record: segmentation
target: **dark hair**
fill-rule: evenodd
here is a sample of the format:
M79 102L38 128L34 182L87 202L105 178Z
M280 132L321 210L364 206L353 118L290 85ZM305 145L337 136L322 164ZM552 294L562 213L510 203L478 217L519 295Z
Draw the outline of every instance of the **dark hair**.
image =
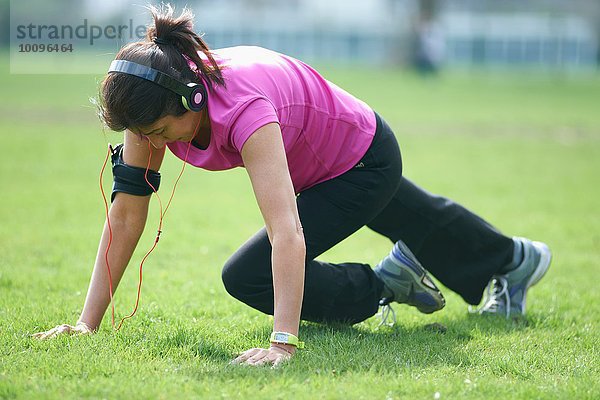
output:
M189 57L198 67L199 71L207 82L209 91L213 85L225 85L221 70L203 39L193 31L193 13L186 7L177 18L173 16L173 8L167 4L160 7L148 6L154 22L147 28L145 40L128 44L119 50L115 58L139 63L176 77L185 83L192 82L201 83L200 79L189 67L183 55ZM108 128L115 131L122 131L130 127L146 126L167 115L179 116L187 111L182 104L180 96L171 91L145 79L122 73L109 73L100 84L99 101L96 101L99 117ZM205 54L207 61L203 61L198 54L198 50Z

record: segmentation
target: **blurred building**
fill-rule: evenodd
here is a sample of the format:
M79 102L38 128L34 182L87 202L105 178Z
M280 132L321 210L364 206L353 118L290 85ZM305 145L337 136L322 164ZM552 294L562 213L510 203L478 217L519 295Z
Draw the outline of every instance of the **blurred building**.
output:
M194 6L198 27L206 33L206 40L214 47L224 47L242 44L254 44L263 46L305 59L326 61L349 62L367 62L377 64L394 61L402 54L401 48L410 26L409 13L399 10L389 11L396 8L394 3L387 0L372 0L368 1L356 0L222 0L217 2L205 0L196 2Z
M600 28L600 2L587 0L558 1L552 0L529 2L505 0L369 0L223 0L219 1L199 0L194 3L199 28L206 32L206 40L216 48L241 44L255 44L264 46L303 58L327 61L383 64L416 62L421 65L508 67L538 67L547 69L584 68L594 67L598 64Z
M170 0L178 9L188 4L196 14L196 29L205 33L205 40L214 48L245 44L263 46L311 61L384 65L408 65L412 63L425 71L445 67L521 68L526 67L546 69L584 69L597 68L600 58L600 0L592 0L373 0ZM134 24L148 24L148 14L141 3L124 0L56 0L49 2L38 0L34 6L20 0L11 0L11 25L18 16L13 15L13 9L19 9L23 21L44 16L51 20L36 23L61 23L80 24L84 17L92 24L126 24L134 20ZM124 41L98 39L93 51L115 51Z
M474 11L465 7L448 7L440 13L439 20L444 32L446 45L446 63L456 65L513 66L532 66L544 68L573 68L594 66L597 62L598 50L598 32L594 27L597 17L587 15L573 4L570 9L562 10L551 8L537 10L527 9L515 10L490 9Z
M421 6L419 0L253 0L221 0L217 2L206 0L196 0L193 7L197 17L198 28L206 33L206 39L211 46L217 48L245 44L265 46L306 60L324 62L374 64L407 64L412 61L415 50L415 37ZM442 62L444 44L431 40L440 36L428 35L425 41L427 49L437 49L435 60ZM435 27L430 32L439 32Z

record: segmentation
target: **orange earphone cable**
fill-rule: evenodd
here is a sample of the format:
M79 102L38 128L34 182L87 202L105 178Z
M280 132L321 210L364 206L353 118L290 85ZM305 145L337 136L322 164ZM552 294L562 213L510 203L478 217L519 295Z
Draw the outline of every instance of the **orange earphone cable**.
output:
M108 241L105 253L105 262L108 268L108 272L110 300L112 309L112 324L114 328L114 307L113 298L112 281L112 277L111 272L109 267L108 252L112 243L112 229L109 216L109 208L107 199L104 191L103 184L103 177L104 173L108 160L111 155L113 150L110 144L108 146L106 158L105 158L100 174L100 188L104 202L106 218L106 222L109 234Z
M115 328L115 309L113 297L112 275L111 274L108 255L112 243L113 235L110 220L108 203L103 186L103 175L109 158L112 153L112 147L109 145L106 157L100 173L100 187L105 207L105 212L109 236L104 258L108 272L111 309L111 323L114 330L119 331L125 320L134 316L137 311L141 294L143 267L146 260L157 246L162 231L163 221L173 199L178 184L185 170L193 139L197 133L202 118L200 118L194 131L194 135L188 143L182 167L178 176L175 181L172 191L164 211L162 201L155 187L149 182L148 177L152 156L152 146L148 139L148 144L149 154L148 161L144 176L145 181L151 188L158 200L160 213L157 234L153 244L141 261L139 267L139 280L136 300L134 309L131 314L122 318L118 326Z

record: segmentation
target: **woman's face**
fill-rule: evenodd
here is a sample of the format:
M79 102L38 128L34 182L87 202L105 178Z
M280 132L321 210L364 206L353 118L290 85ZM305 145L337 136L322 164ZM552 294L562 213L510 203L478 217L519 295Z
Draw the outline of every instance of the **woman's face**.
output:
M200 121L203 112L195 112L187 111L179 117L168 115L159 119L149 126L130 128L129 130L134 133L143 136L149 140L153 147L159 149L165 147L166 144L177 141L190 142L197 134L196 129Z

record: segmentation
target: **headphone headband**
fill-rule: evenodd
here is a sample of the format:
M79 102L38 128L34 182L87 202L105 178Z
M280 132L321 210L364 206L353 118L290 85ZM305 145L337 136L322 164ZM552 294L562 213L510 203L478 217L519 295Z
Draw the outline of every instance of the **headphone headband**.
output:
M123 73L139 77L155 83L181 96L184 107L191 111L199 111L205 106L207 97L204 85L193 83L185 84L177 79L167 74L147 66L142 65L137 63L125 60L113 60L110 65L108 73L114 72Z

